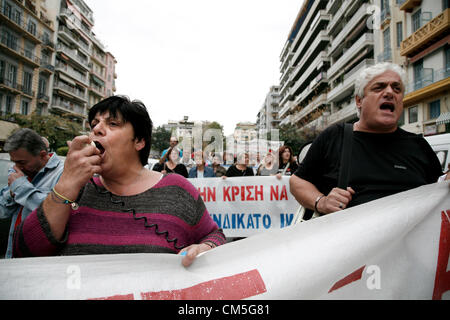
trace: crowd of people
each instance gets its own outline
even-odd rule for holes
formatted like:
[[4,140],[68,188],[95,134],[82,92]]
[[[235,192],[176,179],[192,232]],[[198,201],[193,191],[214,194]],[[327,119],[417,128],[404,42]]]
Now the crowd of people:
[[[151,145],[152,122],[144,103],[121,96],[113,96],[99,102],[90,109],[88,119],[91,129],[89,135],[75,137],[69,144],[69,150],[64,164],[54,153],[49,153],[44,140],[35,132],[29,129],[21,129],[10,136],[4,146],[14,164],[10,171],[7,185],[0,192],[0,218],[12,218],[6,258],[17,257],[143,252],[154,253],[173,253],[183,255],[182,264],[187,268],[199,254],[226,243],[226,236],[210,216],[198,190],[186,178],[265,176],[290,176],[290,191],[302,206],[319,214],[327,214],[426,184],[450,179],[450,173],[443,173],[436,155],[423,137],[404,131],[398,127],[398,121],[403,111],[404,72],[399,66],[389,63],[381,63],[363,70],[356,82],[355,98],[359,120],[353,124],[337,124],[329,127],[315,139],[303,161],[298,165],[292,148],[285,146],[269,151],[260,162],[251,166],[248,152],[237,154],[233,162],[233,154],[206,154],[202,151],[183,152],[177,147],[178,139],[174,136],[158,163],[150,170],[146,169]],[[351,164],[346,186],[339,184],[344,141],[349,141],[353,148],[349,158]],[[344,128],[350,128],[350,139],[343,137]]]
[[[227,157],[227,153],[216,153],[212,152],[208,154],[200,150],[190,153],[179,149],[172,141],[179,141],[172,136],[170,147],[164,151],[162,156],[157,163],[153,166],[152,170],[160,172],[164,174],[169,173],[177,173],[187,178],[206,178],[221,177],[225,179],[229,177],[258,176],[274,176],[279,179],[283,176],[289,176],[297,170],[298,166],[296,156],[294,156],[291,146],[284,145],[275,151],[271,150],[260,160],[259,152],[255,159],[254,163],[250,164],[250,157],[248,152],[242,152],[232,156],[232,161]],[[185,156],[180,157],[181,153]]]

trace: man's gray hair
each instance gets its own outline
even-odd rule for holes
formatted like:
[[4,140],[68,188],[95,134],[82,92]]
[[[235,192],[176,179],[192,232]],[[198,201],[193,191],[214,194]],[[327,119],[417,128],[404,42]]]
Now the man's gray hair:
[[[392,71],[398,74],[402,82],[402,89],[404,93],[406,81],[406,73],[403,68],[396,64],[388,62],[382,62],[384,63],[379,63],[372,66],[366,68],[360,72],[356,80],[355,85],[355,96],[362,98],[364,97],[364,90],[368,83],[376,77],[382,74],[387,71]],[[358,118],[360,114],[359,107],[357,110]]]
[[355,96],[359,96],[360,98],[364,98],[364,89],[371,80],[378,76],[387,71],[392,71],[396,73],[400,76],[402,82],[403,90],[406,82],[406,73],[399,65],[388,62],[379,63],[369,67],[360,72],[356,81],[355,86]]
[[6,141],[3,149],[7,152],[15,151],[21,148],[25,149],[28,152],[34,156],[38,156],[41,150],[47,150],[46,146],[41,136],[34,131],[27,128],[23,128],[18,130],[8,137]]

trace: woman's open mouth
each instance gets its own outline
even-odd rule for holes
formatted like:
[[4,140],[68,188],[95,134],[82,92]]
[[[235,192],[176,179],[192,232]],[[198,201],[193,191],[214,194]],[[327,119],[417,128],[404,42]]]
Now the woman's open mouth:
[[96,141],[94,141],[94,143],[97,149],[99,149],[101,155],[103,155],[103,154],[105,151],[104,147],[102,146],[100,142]]

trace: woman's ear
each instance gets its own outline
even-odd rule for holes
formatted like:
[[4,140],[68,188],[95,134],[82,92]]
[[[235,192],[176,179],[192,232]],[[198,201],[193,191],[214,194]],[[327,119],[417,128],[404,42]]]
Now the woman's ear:
[[145,142],[144,138],[143,138],[139,140],[137,139],[139,138],[135,138],[135,147],[137,151],[138,151],[142,150],[145,146]]

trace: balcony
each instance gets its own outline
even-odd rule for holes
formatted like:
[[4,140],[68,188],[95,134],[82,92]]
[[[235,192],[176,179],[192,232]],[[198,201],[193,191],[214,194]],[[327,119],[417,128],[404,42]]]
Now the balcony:
[[279,124],[280,126],[287,125],[291,123],[291,116],[289,115],[284,118],[280,120],[282,121]]
[[0,43],[0,47],[2,47],[7,50],[6,51],[15,56],[19,59],[35,68],[39,67],[40,65],[40,58],[34,55],[32,51],[24,48],[23,46],[19,47],[16,42],[12,41],[9,39],[3,34],[1,37]]
[[3,5],[0,4],[0,17],[5,18],[3,21],[5,21],[7,26],[22,34],[25,37],[35,43],[40,43],[41,41],[37,33],[36,26],[33,27],[24,20],[23,16],[13,16],[13,14],[5,14],[6,10],[5,10]]
[[77,50],[71,49],[59,43],[57,46],[57,50],[63,53],[69,57],[74,61],[80,66],[87,70],[89,70],[88,61],[88,59],[83,57],[84,56],[79,55]]
[[297,92],[301,90],[301,91],[306,87],[307,87],[309,83],[307,80],[311,77],[314,72],[316,72],[321,69],[324,63],[324,62],[329,61],[328,54],[324,51],[323,51],[318,54],[316,58],[309,66],[299,79],[298,79],[290,90],[291,94],[295,96]]
[[68,85],[63,82],[57,80],[54,84],[54,88],[62,91],[67,94],[71,97],[81,101],[85,102],[87,101],[85,93],[75,87]]
[[346,105],[338,111],[333,113],[327,116],[326,121],[326,125],[328,126],[357,116],[356,105],[356,104],[353,100],[352,102]]
[[440,94],[450,91],[450,68],[444,68],[439,70],[435,70],[431,68],[424,68],[422,77],[415,79],[406,85],[405,95],[403,101],[404,106],[407,107],[415,104],[426,99],[431,98]]
[[63,35],[65,38],[78,46],[86,52],[86,54],[89,54],[89,45],[83,42],[78,35],[77,35],[71,30],[67,27],[63,25],[59,25],[58,30],[60,35]]
[[76,104],[60,98],[55,98],[57,99],[53,99],[51,108],[53,112],[64,115],[68,115],[74,116],[79,119],[84,119],[85,117],[84,112],[84,108],[82,105]]
[[422,0],[400,0],[400,10],[402,10],[408,12],[412,12],[414,8],[421,5]]
[[345,42],[345,39],[349,33],[357,28],[362,19],[369,15],[369,4],[365,3],[358,10],[351,18],[346,24],[336,37],[331,41],[331,45],[329,51],[330,55],[331,54],[339,47]]
[[44,93],[38,93],[38,94],[37,98],[39,103],[41,103],[48,104],[50,100],[49,96]]
[[366,33],[362,36],[329,68],[327,72],[329,79],[338,71],[344,68],[347,63],[358,53],[364,49],[364,48],[369,46],[373,46],[374,42],[373,38],[373,34],[369,33]]
[[344,76],[344,81],[339,84],[332,89],[328,94],[328,101],[329,103],[333,102],[338,101],[352,94],[354,90],[354,85],[357,78],[361,70],[375,64],[373,59],[365,59],[347,73]]
[[[300,71],[300,74],[313,60],[317,55],[319,53],[325,49],[328,44],[330,40],[329,36],[327,35],[326,31],[321,31],[316,37],[314,41],[310,44],[308,50],[302,54],[300,61],[296,64],[299,68],[295,68],[292,74],[294,79]],[[300,52],[298,50],[293,60],[296,61],[299,56]]]
[[439,14],[430,21],[415,32],[401,43],[400,55],[410,57],[418,53],[435,42],[448,35],[450,27],[450,8],[449,8]]
[[16,82],[9,79],[3,78],[0,77],[0,88],[4,88],[10,91],[14,94],[18,94],[20,93],[18,84]]
[[328,32],[331,33],[332,33],[334,29],[336,29],[338,22],[342,22],[342,17],[343,19],[344,14],[348,7],[351,2],[350,0],[345,0],[343,1],[338,1],[342,3],[341,4],[340,8],[338,10],[333,16],[327,27]]
[[297,122],[306,116],[311,112],[315,110],[317,107],[321,105],[326,104],[327,100],[327,95],[328,94],[324,93],[314,98],[310,103],[297,113],[293,115],[293,122]]
[[34,91],[28,86],[26,86],[22,84],[18,84],[18,88],[21,92],[22,94],[27,96],[31,98],[33,98],[35,95],[35,91]]

